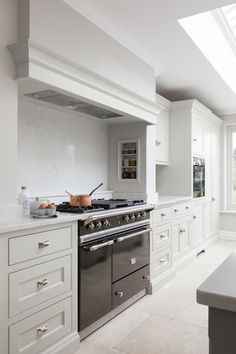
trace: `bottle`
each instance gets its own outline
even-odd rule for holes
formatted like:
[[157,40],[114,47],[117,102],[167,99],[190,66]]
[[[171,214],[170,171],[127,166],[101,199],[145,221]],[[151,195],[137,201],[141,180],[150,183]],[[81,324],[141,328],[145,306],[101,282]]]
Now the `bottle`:
[[18,202],[22,207],[21,212],[22,216],[29,216],[30,214],[30,196],[28,192],[27,193],[27,188],[24,186],[22,186],[21,189],[21,191],[18,198]]

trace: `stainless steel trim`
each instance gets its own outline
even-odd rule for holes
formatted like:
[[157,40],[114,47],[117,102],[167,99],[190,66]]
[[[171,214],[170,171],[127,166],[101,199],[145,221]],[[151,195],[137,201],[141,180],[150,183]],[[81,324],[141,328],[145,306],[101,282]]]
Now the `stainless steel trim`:
[[148,206],[148,207],[144,204],[140,204],[142,205],[137,206],[137,208],[132,208],[128,209],[128,207],[122,210],[119,208],[117,208],[114,212],[110,212],[112,211],[102,214],[92,215],[87,218],[87,219],[83,221],[85,226],[89,224],[90,222],[98,219],[105,218],[112,216],[121,215],[129,213],[131,213],[143,211],[150,211],[154,209],[154,207]]
[[145,229],[131,234],[126,236],[120,237],[119,236],[116,240],[117,242],[121,242],[127,239],[132,238],[139,235],[143,234],[145,232],[149,232],[153,230],[150,228],[146,229]]
[[104,230],[95,232],[91,234],[87,234],[82,236],[80,236],[80,243],[82,244],[85,242],[101,238],[101,237],[113,235],[116,233],[120,232],[129,231],[135,228],[143,226],[149,226],[150,222],[149,218],[145,220],[142,220],[134,223],[120,226],[115,227],[111,229]]
[[84,250],[85,249],[91,252],[104,247],[109,246],[115,243],[114,242],[113,240],[109,240],[109,241],[101,243],[95,245],[89,246],[88,247],[84,246]]

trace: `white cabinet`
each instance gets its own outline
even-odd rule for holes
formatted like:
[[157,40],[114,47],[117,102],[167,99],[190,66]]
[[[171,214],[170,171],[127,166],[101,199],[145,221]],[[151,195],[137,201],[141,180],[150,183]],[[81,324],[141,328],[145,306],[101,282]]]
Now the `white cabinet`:
[[203,221],[203,205],[201,204],[197,205],[194,205],[192,208],[192,214],[191,233],[191,239],[192,247],[194,248],[201,244],[204,238]]
[[156,134],[156,162],[157,164],[166,165],[169,163],[169,115],[167,112],[163,112],[157,117]]
[[191,217],[187,216],[179,219],[174,220],[173,224],[173,228],[172,230],[173,234],[172,239],[173,237],[173,260],[174,262],[185,255],[190,251],[191,244],[190,235],[190,218]]
[[202,121],[202,120],[195,116],[193,116],[192,119],[192,145],[193,155],[202,156],[204,156],[205,151],[204,148],[204,124]]
[[73,221],[17,231],[0,235],[0,265],[1,271],[0,276],[2,288],[0,306],[1,321],[0,332],[0,352],[6,354],[61,353],[74,354],[75,348],[79,348],[79,338],[77,322],[78,306],[78,244],[77,221]]

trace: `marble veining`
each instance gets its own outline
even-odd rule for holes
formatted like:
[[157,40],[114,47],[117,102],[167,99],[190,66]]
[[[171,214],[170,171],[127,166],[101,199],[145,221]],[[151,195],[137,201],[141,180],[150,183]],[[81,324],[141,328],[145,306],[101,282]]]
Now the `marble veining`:
[[24,100],[19,100],[18,128],[18,178],[17,185],[19,190],[21,185],[27,185],[31,196],[46,195],[60,195],[64,194],[65,189],[78,194],[87,193],[102,181],[104,184],[101,190],[107,190],[107,124],[101,120],[88,118],[81,116],[68,113],[44,106],[35,104]]

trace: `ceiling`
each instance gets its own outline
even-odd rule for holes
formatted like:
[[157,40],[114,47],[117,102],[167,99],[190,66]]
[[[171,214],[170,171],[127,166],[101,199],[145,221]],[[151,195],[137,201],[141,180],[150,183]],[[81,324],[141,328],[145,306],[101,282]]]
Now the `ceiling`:
[[63,0],[70,5],[125,46],[141,57],[155,68],[157,79],[157,92],[171,101],[196,98],[206,105],[214,112],[221,115],[236,114],[236,96],[230,89],[189,37],[179,24],[177,20],[185,17],[231,4],[232,0],[162,0],[118,0]]

